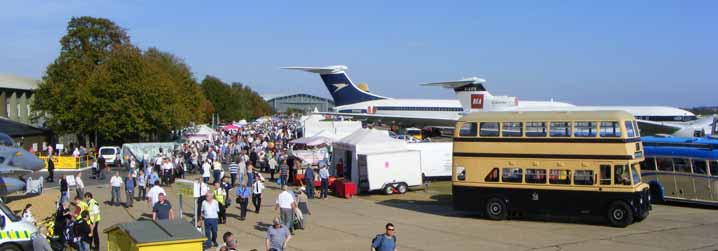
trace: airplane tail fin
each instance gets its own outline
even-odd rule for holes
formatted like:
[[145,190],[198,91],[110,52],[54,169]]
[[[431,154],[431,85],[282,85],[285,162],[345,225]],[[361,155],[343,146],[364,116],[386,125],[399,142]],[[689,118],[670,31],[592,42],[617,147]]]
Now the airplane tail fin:
[[334,100],[336,106],[340,106],[373,100],[386,99],[389,98],[370,93],[359,88],[351,81],[345,72],[349,68],[340,64],[336,66],[320,67],[283,67],[280,69],[299,70],[319,74]]

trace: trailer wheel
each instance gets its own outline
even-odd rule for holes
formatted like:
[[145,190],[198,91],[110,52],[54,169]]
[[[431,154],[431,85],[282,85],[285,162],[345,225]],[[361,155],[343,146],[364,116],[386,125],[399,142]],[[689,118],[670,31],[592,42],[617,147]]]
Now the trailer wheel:
[[399,184],[397,189],[400,194],[404,194],[408,191],[408,187],[405,183],[401,183]]
[[390,195],[393,194],[393,188],[392,184],[386,184],[383,190],[386,195]]
[[634,219],[630,206],[623,201],[615,201],[609,206],[608,215],[609,222],[611,226],[615,227],[619,227],[623,228],[632,223]]

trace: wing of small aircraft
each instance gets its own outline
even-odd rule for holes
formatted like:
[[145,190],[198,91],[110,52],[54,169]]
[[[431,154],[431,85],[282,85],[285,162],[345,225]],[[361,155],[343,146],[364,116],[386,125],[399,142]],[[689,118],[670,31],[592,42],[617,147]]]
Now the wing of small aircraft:
[[386,123],[394,123],[419,127],[428,126],[448,126],[453,127],[461,115],[458,115],[449,117],[431,116],[422,117],[412,116],[389,115],[379,114],[355,113],[324,112],[316,112],[315,114],[338,116],[351,117],[364,120],[373,121],[380,121]]
[[13,167],[6,165],[2,164],[4,165],[0,165],[0,175],[7,176],[21,176],[26,174],[30,174],[34,171],[26,169],[23,168]]

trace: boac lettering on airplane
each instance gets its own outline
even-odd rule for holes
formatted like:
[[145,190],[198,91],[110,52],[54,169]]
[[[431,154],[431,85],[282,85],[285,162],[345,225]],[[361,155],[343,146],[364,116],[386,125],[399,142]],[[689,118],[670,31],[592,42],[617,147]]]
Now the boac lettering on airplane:
[[483,109],[483,104],[484,94],[471,94],[471,109]]

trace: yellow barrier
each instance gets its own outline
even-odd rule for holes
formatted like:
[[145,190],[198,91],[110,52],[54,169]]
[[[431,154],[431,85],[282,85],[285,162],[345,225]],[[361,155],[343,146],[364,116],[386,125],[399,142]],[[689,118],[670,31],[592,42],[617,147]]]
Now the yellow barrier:
[[[53,159],[55,169],[75,170],[86,167],[92,165],[92,159],[90,155],[86,155],[81,157],[76,158],[72,156],[54,156]],[[47,156],[39,155],[38,156],[45,164],[46,169],[48,165]]]

